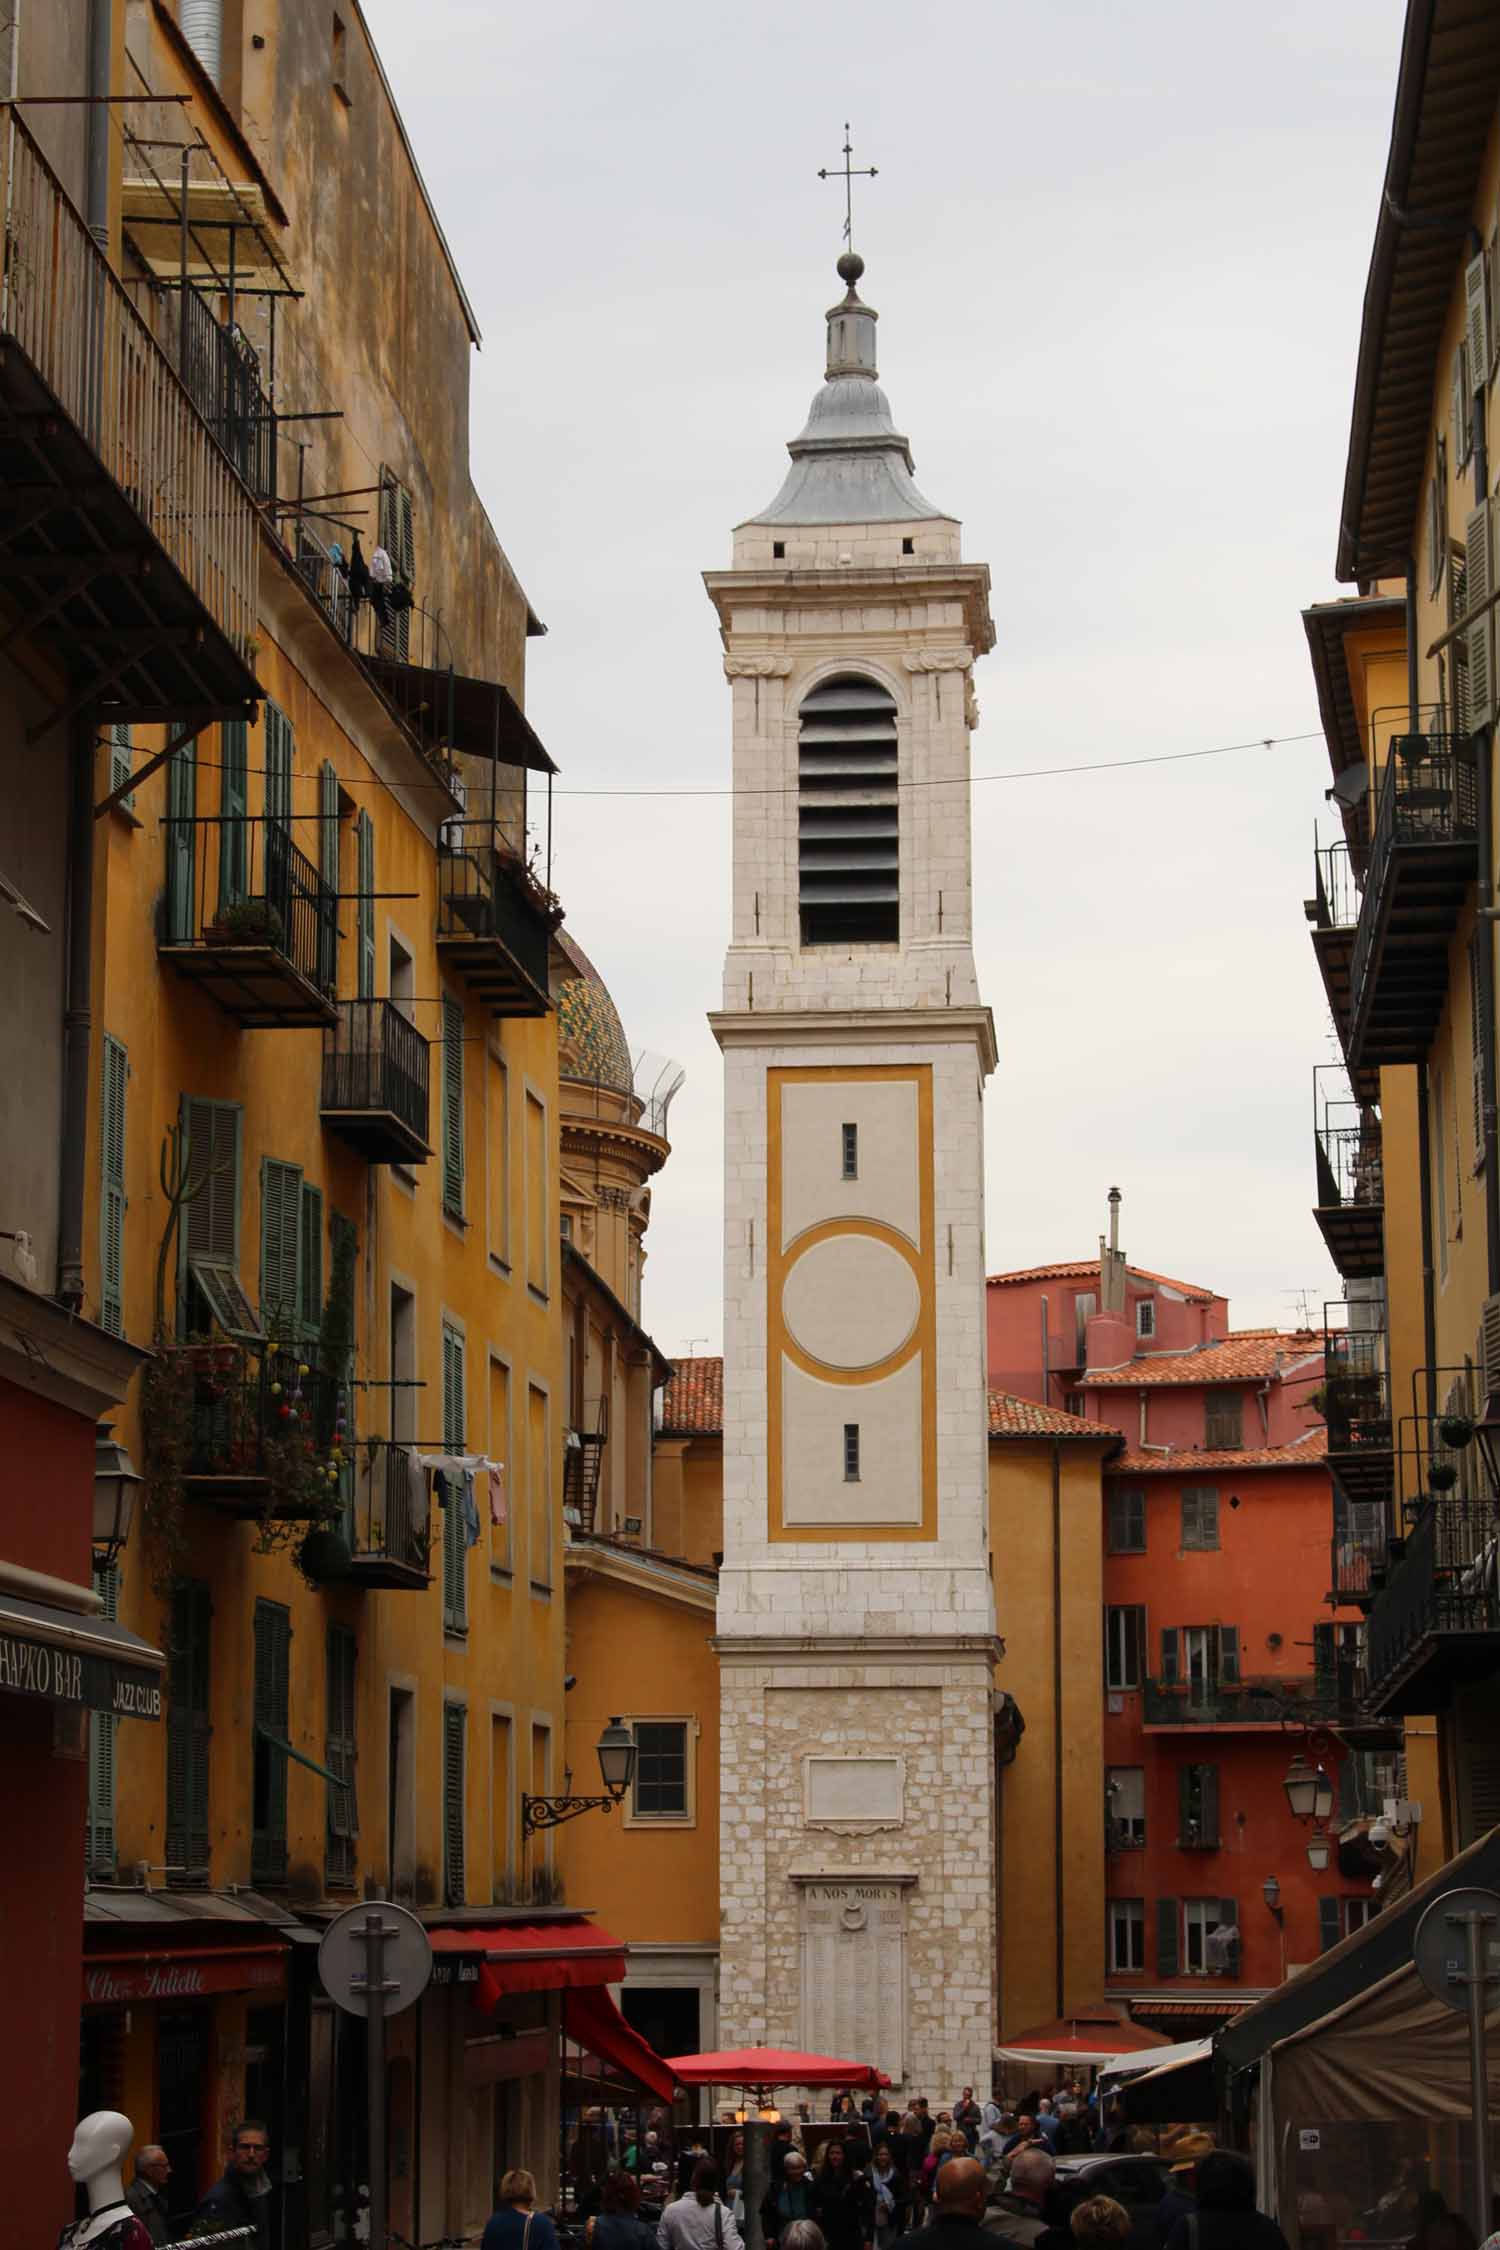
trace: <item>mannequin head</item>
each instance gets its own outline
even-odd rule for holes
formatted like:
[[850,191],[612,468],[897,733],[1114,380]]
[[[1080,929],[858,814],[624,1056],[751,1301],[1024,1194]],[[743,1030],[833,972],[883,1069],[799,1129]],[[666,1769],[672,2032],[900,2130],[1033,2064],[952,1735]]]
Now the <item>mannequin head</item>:
[[100,2174],[118,2170],[133,2140],[133,2127],[129,2119],[117,2112],[97,2111],[78,2121],[67,2159],[69,2173],[75,2181],[86,2184]]

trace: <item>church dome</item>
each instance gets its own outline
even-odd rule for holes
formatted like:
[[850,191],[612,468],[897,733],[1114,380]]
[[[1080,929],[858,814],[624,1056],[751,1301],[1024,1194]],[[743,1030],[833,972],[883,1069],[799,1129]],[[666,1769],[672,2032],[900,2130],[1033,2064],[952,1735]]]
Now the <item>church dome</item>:
[[631,1051],[619,1013],[600,974],[573,938],[560,936],[559,942],[572,971],[555,993],[559,1035],[559,1074],[562,1079],[602,1085],[624,1094],[632,1093],[634,1072]]

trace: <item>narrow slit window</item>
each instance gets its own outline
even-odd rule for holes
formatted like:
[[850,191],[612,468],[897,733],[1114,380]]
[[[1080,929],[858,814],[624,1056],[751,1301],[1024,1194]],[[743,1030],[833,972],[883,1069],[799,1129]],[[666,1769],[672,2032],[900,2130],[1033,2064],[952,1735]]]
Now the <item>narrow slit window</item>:
[[911,557],[915,552],[914,537],[907,536],[902,538],[902,555]]
[[847,677],[823,683],[808,694],[800,706],[798,764],[798,851],[801,942],[805,946],[896,943],[899,939],[898,709],[891,694],[871,680]]
[[784,541],[773,541],[773,559],[784,559],[786,550]]
[[858,1179],[858,1127],[856,1123],[846,1122],[841,1127],[842,1178],[847,1181]]
[[843,1435],[844,1473],[845,1481],[860,1481],[860,1429],[858,1424],[845,1424]]

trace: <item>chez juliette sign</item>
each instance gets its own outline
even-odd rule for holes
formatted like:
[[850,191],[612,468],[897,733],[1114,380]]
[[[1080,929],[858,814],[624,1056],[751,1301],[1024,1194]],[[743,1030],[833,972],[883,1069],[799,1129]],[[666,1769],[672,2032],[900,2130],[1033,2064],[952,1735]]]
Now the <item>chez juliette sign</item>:
[[191,1999],[225,1992],[280,1989],[284,1975],[284,1948],[228,1949],[195,1957],[138,1956],[130,1959],[84,1962],[83,1993],[85,2004],[115,2005],[156,2000]]
[[124,1716],[160,1719],[163,1693],[158,1673],[102,1654],[66,1649],[0,1630],[0,1689]]

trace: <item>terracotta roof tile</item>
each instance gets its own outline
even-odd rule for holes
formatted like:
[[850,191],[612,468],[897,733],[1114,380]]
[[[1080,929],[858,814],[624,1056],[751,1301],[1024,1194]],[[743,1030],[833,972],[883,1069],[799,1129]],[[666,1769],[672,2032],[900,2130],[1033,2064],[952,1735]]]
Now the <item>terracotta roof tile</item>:
[[1257,1469],[1292,1469],[1324,1466],[1327,1454],[1327,1431],[1319,1424],[1302,1440],[1289,1445],[1257,1449],[1225,1450],[1170,1448],[1163,1451],[1127,1451],[1108,1463],[1110,1473],[1131,1475],[1174,1474]]
[[[1063,1262],[993,1274],[987,1277],[987,1286],[1003,1286],[1047,1279],[1085,1279],[1099,1276],[1100,1262],[1097,1256],[1090,1260]],[[1126,1263],[1129,1276],[1173,1289],[1194,1302],[1212,1302],[1219,1292]]]
[[660,1428],[662,1434],[722,1434],[723,1424],[723,1361],[720,1355],[683,1358],[674,1363],[672,1376],[663,1389]]
[[1121,1434],[1108,1425],[1086,1419],[1040,1403],[1024,1399],[1003,1391],[991,1390],[988,1394],[988,1426],[990,1436],[1010,1437],[1053,1436],[1098,1439],[1117,1445]]
[[1115,1369],[1087,1371],[1077,1378],[1076,1388],[1134,1388],[1150,1385],[1203,1385],[1272,1378],[1287,1362],[1304,1361],[1321,1356],[1324,1341],[1322,1331],[1302,1330],[1289,1332],[1268,1329],[1233,1332],[1223,1340],[1189,1353],[1143,1354]]

